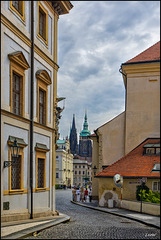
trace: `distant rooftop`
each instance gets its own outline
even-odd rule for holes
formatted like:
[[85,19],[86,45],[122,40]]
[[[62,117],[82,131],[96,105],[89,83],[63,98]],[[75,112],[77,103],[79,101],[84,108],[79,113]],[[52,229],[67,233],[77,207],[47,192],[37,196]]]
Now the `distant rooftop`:
[[124,63],[123,64],[123,65],[142,62],[147,62],[160,61],[160,41],[158,42],[147,49],[139,54],[133,58]]
[[160,147],[160,139],[154,139],[148,138],[150,139],[147,139],[134,149],[123,157],[114,163],[110,165],[96,175],[96,177],[112,177],[116,174],[118,173],[124,177],[151,177],[158,178],[160,177],[160,173],[159,171],[155,171],[153,170],[158,170],[160,165],[160,155],[147,155],[143,154],[144,150],[144,148],[150,145],[150,147]]
[[58,139],[57,142],[57,144],[65,144],[66,142],[66,140],[62,140]]

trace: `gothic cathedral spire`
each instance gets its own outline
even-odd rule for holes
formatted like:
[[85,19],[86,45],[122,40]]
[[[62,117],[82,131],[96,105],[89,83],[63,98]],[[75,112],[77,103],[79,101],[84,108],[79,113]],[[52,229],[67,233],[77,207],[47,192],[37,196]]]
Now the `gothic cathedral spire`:
[[75,125],[75,114],[73,114],[73,118],[72,127],[70,131],[70,138],[69,136],[70,142],[70,149],[72,154],[77,154],[77,131]]

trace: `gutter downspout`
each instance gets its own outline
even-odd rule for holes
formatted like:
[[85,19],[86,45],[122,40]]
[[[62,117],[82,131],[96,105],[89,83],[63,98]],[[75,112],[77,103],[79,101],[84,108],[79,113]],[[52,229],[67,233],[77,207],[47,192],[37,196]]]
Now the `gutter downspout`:
[[31,3],[31,79],[30,100],[30,182],[31,200],[31,208],[30,219],[33,219],[33,115],[34,107],[33,109],[34,97],[34,1],[32,0]]
[[124,130],[125,134],[124,141],[124,155],[126,154],[126,150],[125,152],[126,148],[125,150],[126,146],[126,114],[127,100],[127,75],[126,74],[122,72],[122,66],[121,64],[119,71],[125,78],[125,117]]
[[97,133],[98,129],[94,130],[94,132],[95,133],[97,138],[97,142],[99,143],[99,137]]

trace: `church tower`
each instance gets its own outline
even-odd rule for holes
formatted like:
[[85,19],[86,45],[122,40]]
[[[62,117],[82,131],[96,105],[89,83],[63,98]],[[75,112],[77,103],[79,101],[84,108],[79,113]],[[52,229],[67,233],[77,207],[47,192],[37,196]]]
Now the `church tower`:
[[87,109],[85,112],[85,116],[84,120],[83,129],[80,134],[79,141],[79,156],[84,157],[91,157],[92,155],[92,147],[91,140],[87,137],[91,134],[89,130],[88,129],[87,114]]
[[69,135],[70,147],[71,152],[74,156],[75,153],[76,155],[78,151],[77,148],[78,150],[77,137],[77,131],[75,125],[75,114],[73,114],[73,119],[72,128],[70,130],[70,137]]

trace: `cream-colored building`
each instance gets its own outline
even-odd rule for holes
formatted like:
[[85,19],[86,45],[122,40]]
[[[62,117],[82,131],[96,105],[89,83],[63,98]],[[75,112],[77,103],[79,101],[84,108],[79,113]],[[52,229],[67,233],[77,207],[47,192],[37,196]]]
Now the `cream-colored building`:
[[70,149],[70,143],[68,138],[67,136],[65,140],[62,140],[58,139],[56,145],[57,143],[56,158],[56,185],[63,186],[61,187],[65,186],[71,188],[71,187],[73,184],[73,154],[71,154]]
[[[148,188],[154,192],[160,192],[160,138],[148,138],[123,157],[100,172],[95,176],[99,182],[99,206],[108,206],[108,200],[111,199],[114,201],[114,206],[117,207],[120,205],[120,199],[131,201],[135,201],[139,198],[136,195],[137,186],[141,184],[143,180]],[[122,179],[122,190],[114,181],[114,176],[117,174],[121,175]]]
[[81,157],[77,155],[77,156],[74,157],[73,162],[73,169],[74,173],[73,180],[73,185],[77,187],[84,186],[84,187],[88,185],[91,186],[92,184],[92,168],[91,170],[92,163],[88,161],[87,161],[85,157]]
[[147,138],[156,138],[160,137],[160,42],[158,42],[146,50],[130,60],[122,64],[120,70],[122,74],[126,91],[125,104],[125,111],[110,121],[101,126],[94,131],[96,133],[89,136],[93,140],[92,167],[94,169],[92,177],[92,189],[93,199],[98,199],[98,194],[99,184],[98,179],[94,178],[94,174],[98,174],[103,169],[127,154]]
[[[60,15],[69,13],[73,5],[68,1],[2,1],[1,4],[1,220],[4,221],[18,220],[47,215],[56,214],[55,203],[55,145],[58,133],[59,108],[57,108],[57,104],[60,99],[57,96],[57,75],[59,67],[57,61],[57,36],[58,20]],[[11,150],[12,146],[15,140],[20,148],[20,151],[15,164]]]

